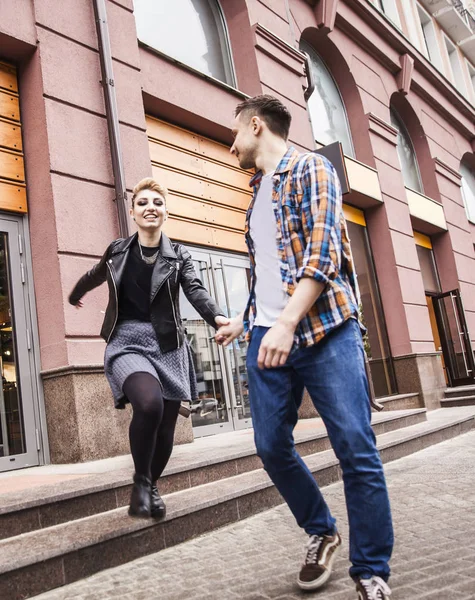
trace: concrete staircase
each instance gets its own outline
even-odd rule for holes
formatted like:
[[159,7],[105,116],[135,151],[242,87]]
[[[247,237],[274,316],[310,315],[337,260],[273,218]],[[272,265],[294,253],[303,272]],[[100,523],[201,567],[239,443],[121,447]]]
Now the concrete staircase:
[[[256,454],[250,430],[197,439],[193,444],[177,447],[159,488],[165,497],[168,511],[166,520],[159,522],[151,520],[135,520],[127,517],[127,504],[130,492],[131,468],[130,456],[88,464],[64,467],[62,472],[74,474],[46,485],[34,485],[14,492],[14,481],[3,475],[0,479],[0,490],[12,490],[0,492],[0,584],[0,599],[17,600],[30,597],[182,542],[206,532],[252,515],[281,503],[281,498],[263,470]],[[397,459],[436,443],[463,433],[475,427],[475,407],[444,408],[428,413],[422,408],[373,414],[373,425],[384,462]],[[320,419],[302,420],[296,428],[296,446],[321,487],[339,480],[341,475],[339,467]],[[60,467],[38,467],[31,477],[41,469],[61,471]]]
[[475,385],[471,385],[467,386],[464,386],[452,388],[447,388],[445,392],[445,398],[441,400],[441,405],[443,408],[452,407],[475,406]]

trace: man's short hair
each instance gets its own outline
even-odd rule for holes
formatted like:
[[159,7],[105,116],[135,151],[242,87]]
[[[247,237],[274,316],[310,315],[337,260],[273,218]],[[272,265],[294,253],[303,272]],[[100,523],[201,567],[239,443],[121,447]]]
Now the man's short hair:
[[243,114],[250,119],[254,116],[259,116],[266,124],[271,132],[281,137],[286,141],[288,137],[292,117],[286,106],[276,98],[270,95],[259,95],[244,101],[237,106],[235,110],[235,116]]
[[151,190],[156,192],[162,196],[165,202],[167,197],[168,191],[166,187],[158,183],[155,179],[151,178],[144,178],[136,184],[133,190],[132,200],[131,201],[133,207],[136,198],[139,193],[145,190]]

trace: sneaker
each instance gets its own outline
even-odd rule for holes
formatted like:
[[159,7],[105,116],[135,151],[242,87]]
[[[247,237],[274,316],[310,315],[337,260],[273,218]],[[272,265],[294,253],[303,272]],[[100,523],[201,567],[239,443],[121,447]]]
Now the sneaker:
[[305,561],[301,569],[297,582],[300,588],[304,590],[314,590],[324,585],[329,579],[331,575],[333,564],[341,546],[341,536],[336,532],[334,536],[324,536],[312,535],[307,543]]
[[361,578],[357,580],[356,590],[358,595],[358,600],[388,600],[391,594],[391,590],[385,581],[379,577],[373,576],[372,578],[366,579]]

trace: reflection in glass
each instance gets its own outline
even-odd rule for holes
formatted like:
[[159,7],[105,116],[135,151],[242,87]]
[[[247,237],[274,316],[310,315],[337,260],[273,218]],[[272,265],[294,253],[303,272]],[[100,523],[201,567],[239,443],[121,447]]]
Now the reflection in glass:
[[402,173],[405,186],[417,192],[422,194],[423,190],[417,161],[414,149],[408,132],[402,121],[395,111],[392,108],[390,112],[391,124],[398,131],[397,144],[397,150],[401,166]]
[[351,248],[358,280],[361,300],[360,309],[360,318],[367,329],[367,333],[364,337],[364,345],[369,361],[374,388],[376,397],[380,397],[396,393],[396,385],[389,344],[384,322],[384,317],[373,262],[366,230],[364,226],[348,221],[347,225],[351,242]]
[[315,89],[308,101],[308,107],[315,140],[322,145],[327,145],[337,141],[341,143],[345,154],[353,158],[354,154],[346,112],[341,96],[336,84],[327,68],[320,57],[308,43],[301,41],[300,46],[301,51],[307,53],[310,58],[310,62]]
[[10,456],[26,452],[21,396],[18,386],[19,379],[17,355],[15,340],[10,279],[10,270],[8,252],[8,235],[1,232],[0,237],[0,367],[2,378],[2,384],[0,388],[0,457]]
[[460,168],[460,173],[462,176],[462,194],[468,218],[472,223],[475,223],[475,174],[474,170],[464,163],[461,163]]
[[[229,418],[224,390],[222,372],[217,348],[215,342],[209,339],[213,336],[214,331],[200,316],[185,297],[182,289],[180,289],[180,306],[181,314],[187,333],[187,339],[190,345],[196,372],[199,398],[191,404],[195,411],[192,415],[193,426],[200,426],[226,423]],[[208,273],[208,267],[206,261],[194,261],[195,271],[205,286],[209,290]]]
[[[244,310],[249,296],[250,272],[249,268],[239,267],[220,261],[215,269],[218,301],[219,306],[226,307],[228,317],[235,317]],[[246,419],[251,417],[249,400],[248,381],[246,367],[247,342],[242,338],[237,339],[225,349],[231,366],[232,378],[237,415],[239,419]]]
[[417,244],[416,246],[425,292],[438,293],[441,291],[434,257],[432,249],[421,246]]
[[218,3],[214,0],[174,0],[170,2],[154,0],[134,0],[134,11],[138,37],[140,41],[206,74],[226,83],[233,84],[232,74],[226,32]]

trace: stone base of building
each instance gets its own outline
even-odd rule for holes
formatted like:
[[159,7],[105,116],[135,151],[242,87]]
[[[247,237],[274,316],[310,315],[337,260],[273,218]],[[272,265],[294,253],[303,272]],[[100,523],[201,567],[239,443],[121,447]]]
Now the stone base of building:
[[[98,367],[68,367],[43,374],[44,399],[50,455],[52,464],[82,462],[101,459],[130,453],[128,431],[131,415],[131,409],[129,405],[123,410],[115,409],[111,392],[102,369]],[[175,435],[175,445],[193,441],[191,418],[186,419],[179,415]]]
[[413,354],[394,358],[394,366],[398,389],[399,394],[418,392],[427,410],[433,410],[441,407],[440,401],[444,395],[444,391],[447,386],[443,370],[441,353],[432,353],[428,354]]

